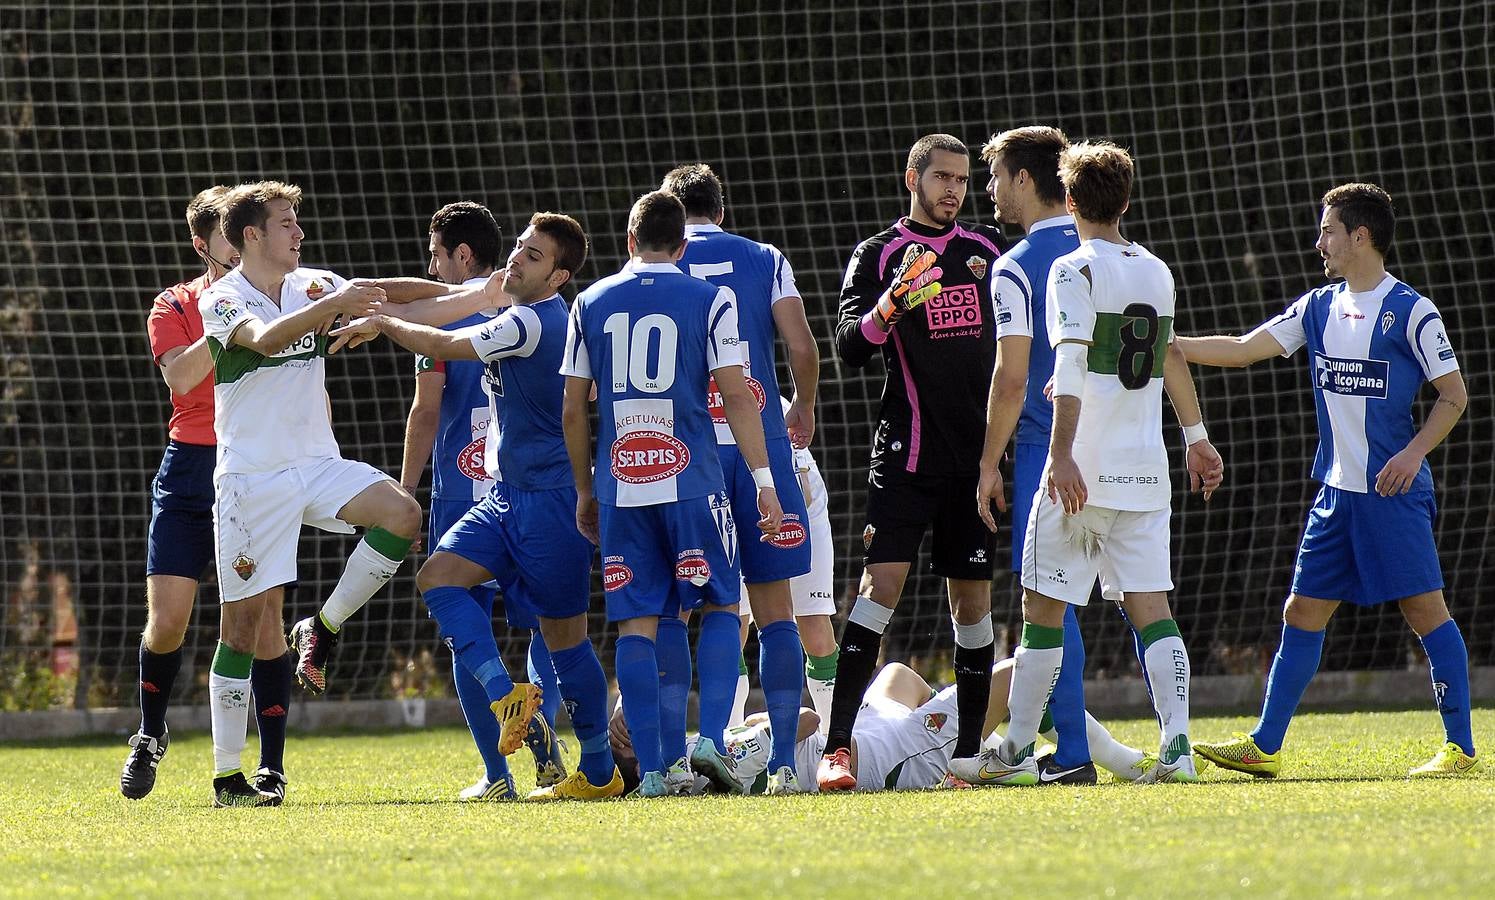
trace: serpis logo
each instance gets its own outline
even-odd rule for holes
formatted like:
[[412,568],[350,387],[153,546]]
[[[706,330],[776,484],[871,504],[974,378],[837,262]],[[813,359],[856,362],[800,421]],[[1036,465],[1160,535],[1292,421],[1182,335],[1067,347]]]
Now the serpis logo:
[[479,437],[464,448],[458,455],[457,464],[459,471],[465,476],[475,481],[484,481],[489,480],[484,464],[484,459],[486,440],[486,435]]
[[645,484],[665,480],[685,471],[691,455],[685,445],[672,435],[650,430],[631,432],[620,437],[613,443],[610,453],[611,469],[616,480],[631,484]]
[[710,579],[712,570],[702,554],[685,555],[677,562],[675,576],[677,580],[686,581],[696,587],[703,587]]
[[623,556],[608,556],[604,562],[602,579],[604,590],[608,592],[620,589],[631,583],[633,576],[631,569],[623,562]]
[[1314,360],[1315,386],[1321,390],[1341,395],[1382,399],[1387,397],[1389,374],[1389,364],[1383,360],[1339,358],[1315,353]]
[[[714,375],[708,382],[708,407],[713,423],[726,426],[727,420],[721,394]],[[762,384],[750,376],[745,376],[744,380],[752,393],[757,404],[758,412],[762,412],[766,405],[766,391]]]
[[806,538],[806,531],[797,514],[786,513],[777,532],[768,542],[773,546],[780,549],[793,549],[802,545]]

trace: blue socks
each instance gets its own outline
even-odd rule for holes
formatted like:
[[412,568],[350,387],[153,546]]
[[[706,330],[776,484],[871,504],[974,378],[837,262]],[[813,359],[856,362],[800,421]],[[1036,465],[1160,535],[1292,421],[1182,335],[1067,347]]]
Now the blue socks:
[[669,765],[686,755],[687,703],[692,680],[692,663],[687,624],[677,617],[667,616],[659,620],[655,642],[655,649],[659,670],[660,685],[659,692],[662,759]]
[[770,623],[759,630],[760,656],[760,682],[763,689],[773,737],[773,745],[769,763],[769,772],[775,772],[782,766],[793,766],[804,675],[804,656],[796,623],[792,619]]
[[[660,681],[655,642],[640,635],[623,635],[618,638],[615,647],[615,674],[622,699],[624,715],[641,774],[664,771],[660,738]],[[735,688],[735,660],[733,674]]]
[[1466,754],[1473,756],[1475,751],[1470,720],[1470,695],[1467,650],[1460,631],[1454,621],[1450,619],[1421,639],[1430,665],[1435,701],[1444,725],[1447,741],[1457,744]]
[[[703,615],[697,646],[697,664],[699,675],[699,731],[702,736],[711,738],[717,747],[721,749],[736,693],[739,661],[741,657],[740,620],[735,611],[717,608]],[[802,677],[803,657],[795,670]]]
[[1279,752],[1289,725],[1306,688],[1319,667],[1325,635],[1323,631],[1307,631],[1284,624],[1281,641],[1268,676],[1261,718],[1251,736],[1261,751],[1271,754]]
[[558,687],[556,673],[551,653],[542,633],[537,629],[530,631],[531,637],[527,657],[527,674],[531,682],[541,689],[542,695],[541,713],[553,730],[561,701],[561,694]]
[[1079,767],[1091,762],[1084,705],[1083,677],[1085,665],[1085,651],[1074,605],[1068,605],[1064,617],[1063,660],[1058,679],[1054,686],[1048,708],[1057,734],[1057,748],[1054,759],[1055,764],[1062,768]]
[[581,746],[581,754],[578,768],[594,786],[603,787],[612,781],[615,764],[608,738],[608,687],[606,677],[590,641],[585,640],[575,646],[552,653],[559,693],[567,702],[573,728]]
[[431,617],[437,621],[442,638],[452,650],[455,658],[481,683],[489,703],[502,699],[515,687],[499,655],[493,632],[490,612],[485,612],[468,590],[456,587],[438,587],[425,592],[423,598]]

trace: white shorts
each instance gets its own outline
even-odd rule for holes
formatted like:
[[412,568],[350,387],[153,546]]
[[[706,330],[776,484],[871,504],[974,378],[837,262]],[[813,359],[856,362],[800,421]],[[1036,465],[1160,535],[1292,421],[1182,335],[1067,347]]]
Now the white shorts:
[[1170,544],[1170,510],[1124,511],[1088,505],[1075,516],[1066,516],[1061,505],[1051,502],[1042,486],[1034,496],[1024,541],[1021,583],[1025,589],[1078,606],[1086,606],[1098,576],[1105,599],[1120,602],[1123,593],[1172,591]]
[[297,579],[297,551],[302,524],[332,532],[354,534],[355,528],[337,517],[339,510],[365,489],[390,477],[366,463],[330,457],[274,472],[246,474],[220,473],[215,476],[214,531],[218,578],[222,603],[242,600]]
[[[833,593],[834,559],[834,543],[828,515],[823,508],[810,514],[811,569],[808,573],[789,579],[794,616],[836,615],[836,605]],[[746,585],[742,582],[740,594],[741,604],[739,609],[752,621]]]

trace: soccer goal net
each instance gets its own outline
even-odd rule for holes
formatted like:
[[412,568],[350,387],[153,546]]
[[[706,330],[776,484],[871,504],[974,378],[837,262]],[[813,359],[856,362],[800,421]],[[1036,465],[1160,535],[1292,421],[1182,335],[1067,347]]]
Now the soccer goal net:
[[[1245,331],[1323,279],[1314,244],[1320,194],[1338,182],[1371,180],[1389,189],[1401,214],[1390,269],[1440,304],[1472,391],[1469,413],[1431,459],[1439,487],[1438,537],[1450,601],[1479,664],[1492,658],[1492,417],[1487,375],[1495,324],[1486,301],[1494,187],[1490,4],[1473,0],[1407,4],[1243,3],[902,3],[379,2],[286,4],[11,3],[0,10],[0,350],[0,708],[132,704],[136,650],[145,615],[143,566],[151,481],[166,438],[169,398],[145,342],[145,311],[159,289],[199,274],[181,216],[186,201],[207,185],[277,177],[304,187],[305,260],[347,275],[422,274],[430,212],[455,199],[485,202],[512,236],[533,210],[563,210],[583,222],[594,242],[582,284],[619,268],[628,206],[676,163],[708,161],[727,185],[727,226],[781,247],[795,268],[824,357],[816,452],[829,487],[843,612],[859,578],[866,463],[884,373],[839,363],[830,340],[842,274],[852,248],[908,210],[900,173],[909,144],[925,132],[952,132],[976,149],[993,131],[1040,122],[1131,148],[1140,171],[1125,230],[1174,267],[1182,332]],[[1302,357],[1239,371],[1196,372],[1211,431],[1228,462],[1228,484],[1209,505],[1178,493],[1173,524],[1175,606],[1198,673],[1261,672],[1275,643],[1298,536],[1316,486],[1308,478],[1317,432]],[[450,693],[449,660],[419,602],[410,563],[348,628],[331,693],[364,698]],[[413,385],[410,356],[382,343],[328,363],[336,429],[344,453],[396,473]],[[947,676],[953,639],[942,585],[916,573],[884,647],[936,678]],[[1332,627],[1325,668],[1405,668],[1418,647],[1391,607],[1344,614]],[[291,615],[307,615],[331,588],[351,546],[346,538],[307,531]],[[1115,611],[1099,606],[1083,614],[1093,676],[1131,672],[1131,645]],[[179,680],[200,700],[216,635],[215,589],[208,577],[187,640],[197,676]],[[964,219],[991,221],[984,166],[976,158]],[[1000,571],[993,592],[998,625],[1020,619],[1011,578]],[[500,632],[513,669],[519,669],[524,640]],[[1399,535],[1385,533],[1378,544],[1394,560]]]

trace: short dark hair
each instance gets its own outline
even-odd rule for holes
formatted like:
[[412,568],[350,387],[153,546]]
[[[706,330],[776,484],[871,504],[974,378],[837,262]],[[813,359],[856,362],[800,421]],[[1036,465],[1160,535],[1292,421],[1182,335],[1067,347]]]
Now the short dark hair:
[[198,193],[186,206],[185,216],[191,235],[208,241],[214,231],[218,229],[221,217],[219,204],[230,189],[222,185],[215,185]]
[[1392,244],[1394,229],[1394,208],[1392,199],[1388,192],[1374,184],[1355,182],[1338,186],[1324,193],[1321,203],[1323,207],[1336,209],[1340,221],[1349,234],[1361,227],[1367,228],[1374,248],[1384,257]]
[[585,261],[589,247],[588,237],[577,220],[567,215],[551,212],[535,212],[530,219],[528,224],[537,231],[550,237],[557,244],[556,267],[566,271],[573,277]]
[[1062,130],[1048,126],[1025,126],[994,134],[982,148],[981,157],[989,166],[1000,162],[1011,176],[1025,170],[1034,181],[1037,199],[1046,204],[1056,204],[1064,202],[1065,190],[1058,173],[1060,155],[1071,145]]
[[658,190],[642,195],[632,207],[628,221],[628,233],[633,236],[639,249],[654,251],[675,251],[684,241],[685,208],[678,198],[666,191]]
[[220,227],[225,237],[236,250],[243,251],[245,245],[243,230],[248,227],[264,228],[268,219],[268,204],[277,200],[287,200],[293,209],[298,208],[303,196],[298,186],[277,181],[262,181],[238,185],[222,197],[219,206],[221,218]]
[[703,163],[678,166],[665,175],[660,189],[676,196],[684,206],[688,217],[705,217],[713,219],[722,214],[724,207],[722,182],[710,167]]
[[949,134],[939,133],[924,136],[917,140],[911,148],[907,157],[906,170],[913,169],[922,177],[929,165],[935,151],[943,150],[969,157],[969,149],[961,140]]
[[449,254],[462,244],[467,244],[472,252],[475,264],[480,268],[487,269],[495,266],[500,256],[502,239],[501,230],[492,213],[483,205],[470,201],[459,201],[444,206],[431,217],[429,231],[439,236],[440,244]]
[[1088,141],[1073,145],[1062,152],[1059,164],[1059,176],[1069,197],[1073,200],[1078,215],[1087,221],[1108,224],[1118,221],[1127,206],[1134,177],[1134,162],[1126,150],[1108,141]]

